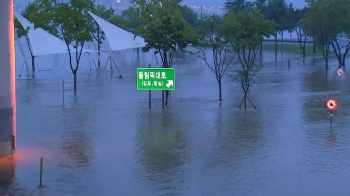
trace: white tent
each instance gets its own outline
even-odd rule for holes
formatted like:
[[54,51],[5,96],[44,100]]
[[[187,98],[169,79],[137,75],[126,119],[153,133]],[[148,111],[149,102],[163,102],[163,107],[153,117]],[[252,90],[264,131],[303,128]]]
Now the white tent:
[[[38,56],[56,54],[63,54],[68,53],[68,49],[65,42],[62,40],[47,32],[41,28],[37,28],[35,29],[33,24],[31,23],[25,18],[20,14],[14,12],[15,16],[24,28],[26,30],[29,26],[28,35],[29,41],[33,56]],[[96,51],[87,49],[83,48],[83,52],[98,52]],[[70,45],[70,48],[71,52],[75,52],[74,46]]]
[[[25,18],[20,14],[16,12],[14,12],[15,17],[16,17],[23,27],[25,29],[29,28],[27,33],[29,41],[31,51],[33,56],[39,56],[55,54],[66,54],[68,53],[68,49],[66,43],[62,40],[47,32],[41,28],[37,28],[35,29],[33,24],[31,23]],[[19,41],[19,39],[16,40],[18,40],[18,44],[21,50],[21,52],[25,61],[28,77],[30,80],[31,76],[31,75],[28,62],[24,53],[21,45]],[[88,53],[99,52],[97,51],[91,50],[83,48],[82,52],[87,53]],[[74,53],[76,52],[75,48],[71,45],[69,45],[70,50],[73,54]]]
[[111,56],[111,52],[116,51],[125,50],[127,49],[140,48],[144,47],[146,44],[143,38],[138,36],[137,35],[134,39],[134,34],[133,34],[122,29],[116,26],[101,18],[90,12],[89,13],[98,24],[100,26],[107,38],[110,46],[110,51],[106,62],[102,71],[106,68],[108,61],[108,60],[112,61]]
[[88,13],[91,15],[101,28],[105,34],[110,46],[112,51],[116,51],[135,48],[140,48],[145,46],[146,44],[143,38],[136,36],[134,40],[134,34],[133,34],[122,29],[112,24],[101,18],[90,12]]

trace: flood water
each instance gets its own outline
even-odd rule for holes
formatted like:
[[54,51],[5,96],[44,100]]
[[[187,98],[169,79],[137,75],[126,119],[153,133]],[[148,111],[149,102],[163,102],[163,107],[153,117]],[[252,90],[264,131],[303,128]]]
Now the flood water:
[[[2,170],[1,185],[5,188],[12,182],[19,189],[32,194],[89,196],[94,195],[199,195],[203,196],[222,195],[349,195],[350,158],[349,109],[349,78],[346,74],[340,78],[336,73],[337,63],[333,58],[330,63],[330,70],[325,75],[323,59],[307,59],[304,66],[298,55],[283,54],[275,64],[273,53],[264,51],[262,59],[257,60],[264,63],[248,95],[257,108],[253,108],[248,101],[248,109],[238,109],[243,93],[238,84],[232,81],[232,74],[237,65],[228,70],[223,83],[223,101],[220,108],[217,85],[214,75],[201,60],[193,56],[182,54],[175,59],[174,67],[176,71],[176,90],[171,93],[169,107],[162,111],[160,91],[152,91],[152,109],[148,110],[148,91],[136,91],[136,67],[148,67],[149,63],[156,64],[156,59],[149,54],[140,53],[139,59],[134,50],[115,52],[114,57],[123,78],[118,78],[118,71],[110,72],[109,65],[100,79],[93,65],[89,74],[89,56],[85,54],[79,71],[77,94],[73,94],[72,75],[64,55],[37,57],[37,70],[35,79],[27,81],[25,67],[17,81],[17,153],[13,162]],[[330,97],[336,98],[340,106],[333,114],[333,124],[330,126],[330,112],[326,109],[325,102]],[[46,188],[38,190],[40,157],[44,157],[43,184]],[[17,78],[21,71],[24,58],[17,52]],[[63,107],[62,78],[65,84],[65,104]],[[291,70],[286,64],[291,58]]]

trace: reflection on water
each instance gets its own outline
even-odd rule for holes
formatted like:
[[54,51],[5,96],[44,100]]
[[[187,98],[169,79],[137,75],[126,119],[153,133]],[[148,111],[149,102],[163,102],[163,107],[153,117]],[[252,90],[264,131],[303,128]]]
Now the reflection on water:
[[[37,192],[39,161],[40,157],[44,156],[44,185],[50,187],[48,190],[76,196],[105,195],[245,195],[344,195],[348,194],[349,169],[350,137],[348,133],[350,102],[348,94],[348,77],[339,78],[336,74],[336,61],[330,63],[330,71],[325,75],[323,60],[306,59],[304,67],[298,55],[284,54],[279,56],[276,67],[273,52],[263,52],[263,57],[257,60],[264,65],[249,93],[249,97],[258,109],[250,107],[246,110],[237,108],[244,94],[237,84],[231,81],[235,72],[239,67],[238,63],[229,68],[223,84],[223,101],[221,105],[217,100],[217,82],[214,75],[199,58],[185,54],[178,54],[175,59],[177,89],[171,93],[171,103],[165,111],[161,109],[161,93],[157,91],[152,92],[152,109],[148,110],[148,91],[136,91],[135,68],[140,67],[157,66],[157,60],[153,55],[140,52],[138,57],[135,50],[115,52],[113,57],[117,64],[118,69],[113,65],[113,73],[108,66],[102,78],[97,74],[87,55],[82,59],[78,80],[78,92],[74,95],[72,75],[64,55],[36,57],[37,69],[35,79],[31,80],[19,79],[17,83],[17,116],[18,158],[15,174],[14,167],[6,166],[1,179],[3,189],[15,182],[30,192]],[[330,97],[337,98],[340,107],[333,114],[333,124],[329,125],[329,112],[325,106],[325,101]],[[62,106],[62,78],[65,83],[65,107]],[[22,60],[17,58],[18,66],[22,65]],[[107,54],[103,53],[101,58],[106,60]],[[292,61],[288,70],[288,59]],[[119,70],[123,78],[119,79]]]
[[331,129],[331,132],[330,130],[329,134],[327,138],[328,142],[332,144],[336,144],[337,142],[337,136],[335,132]]
[[[78,166],[84,166],[88,164],[95,156],[94,149],[94,145],[92,141],[92,138],[98,137],[86,127],[86,113],[89,112],[82,110],[84,109],[78,108],[73,107],[65,110],[65,113],[62,119],[62,123],[65,127],[62,133],[62,137],[63,141],[62,149],[63,153],[67,154],[72,159],[77,161]],[[78,115],[74,114],[69,110],[81,110]]]
[[152,181],[156,181],[160,186],[156,188],[161,191],[164,190],[164,193],[171,194],[175,194],[176,190],[182,190],[181,186],[185,180],[182,175],[184,172],[181,166],[188,161],[190,155],[188,149],[186,149],[186,143],[183,138],[182,133],[183,132],[181,119],[170,113],[160,113],[154,114],[150,113],[141,113],[140,126],[137,132],[137,145],[140,162],[145,169],[147,178]]
[[13,194],[13,189],[11,185],[12,185],[15,179],[15,166],[16,154],[12,159],[11,156],[0,158],[0,195],[6,195],[10,193]]

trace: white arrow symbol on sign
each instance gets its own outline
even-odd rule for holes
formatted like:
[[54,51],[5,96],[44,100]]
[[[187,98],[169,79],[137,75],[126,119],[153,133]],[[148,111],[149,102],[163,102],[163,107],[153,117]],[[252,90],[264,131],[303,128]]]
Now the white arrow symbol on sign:
[[174,85],[173,80],[168,80],[168,83],[166,84],[167,88],[171,88],[169,87]]

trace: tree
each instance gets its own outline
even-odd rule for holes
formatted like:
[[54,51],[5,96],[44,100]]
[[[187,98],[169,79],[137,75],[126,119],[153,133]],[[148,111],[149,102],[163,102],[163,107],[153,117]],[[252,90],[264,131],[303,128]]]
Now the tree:
[[[105,35],[103,31],[95,20],[90,16],[89,17],[90,21],[92,26],[93,26],[93,31],[92,29],[91,34],[94,39],[97,43],[97,50],[100,51],[101,47],[102,41],[105,40]],[[114,9],[111,7],[107,9],[103,4],[99,3],[91,10],[91,12],[109,22],[114,14]],[[101,63],[102,62],[98,61],[98,69],[100,69]],[[98,52],[98,56],[100,57],[100,52]]]
[[110,20],[110,24],[111,23],[123,29],[125,28],[125,26],[124,28],[125,24],[124,20],[121,15],[113,15]]
[[[24,29],[24,28],[19,21],[15,18],[15,20],[14,22],[16,31],[18,38],[22,38],[20,37],[24,36],[26,41],[31,55],[32,63],[32,72],[34,75],[35,71],[35,57],[33,54],[33,53],[29,40],[28,33],[29,27],[28,29]],[[39,10],[38,5],[34,2],[29,2],[27,6],[25,6],[25,8],[21,14],[27,19],[29,20],[31,14],[36,12]]]
[[[204,16],[200,21],[202,33],[203,36],[200,38],[200,42],[199,46],[201,55],[200,57],[204,60],[207,66],[215,73],[216,79],[218,83],[219,89],[219,100],[222,101],[222,79],[228,66],[233,61],[234,57],[234,53],[230,49],[229,43],[232,39],[233,33],[238,28],[238,24],[235,19],[234,11],[229,11],[228,16],[232,22],[226,25],[228,26],[223,26],[222,20],[219,16],[215,15],[209,16]],[[211,64],[206,57],[206,50],[210,48],[213,61]]]
[[[248,97],[247,94],[251,85],[253,82],[254,77],[259,70],[259,68],[255,62],[257,52],[258,52],[261,42],[265,37],[269,37],[274,33],[274,29],[276,25],[273,21],[265,19],[258,9],[253,9],[252,11],[239,13],[237,17],[237,20],[240,25],[239,27],[240,31],[235,32],[236,36],[234,41],[231,41],[231,46],[235,52],[236,50],[239,61],[241,65],[241,69],[238,73],[237,77],[237,81],[241,87],[244,92],[244,96],[239,107],[241,107],[244,100],[244,108],[246,108],[246,104],[247,100],[255,107]],[[231,22],[230,18],[224,18],[224,25]]]
[[253,3],[249,1],[245,0],[227,0],[225,4],[225,8],[228,12],[228,10],[232,10],[235,12],[233,13],[238,13],[244,11],[246,11],[253,7]]
[[[290,30],[291,28],[290,21],[288,18],[288,7],[285,0],[268,0],[268,2],[266,8],[266,18],[272,20],[274,20],[277,25],[275,27],[275,56],[277,59],[277,35],[279,34],[283,35],[284,30]],[[283,40],[283,38],[282,36],[282,40]]]
[[[36,13],[32,15],[32,19],[36,27],[47,26],[52,27],[49,29],[55,29],[58,35],[65,43],[67,47],[69,58],[70,67],[74,77],[74,91],[78,90],[77,89],[77,74],[81,57],[83,50],[84,44],[89,41],[92,41],[91,31],[93,30],[93,27],[89,21],[87,11],[93,9],[93,1],[89,0],[70,0],[67,2],[58,2],[58,0],[38,0],[40,3],[40,10]],[[76,53],[74,58],[75,62],[73,62],[73,53]],[[73,48],[70,48],[72,44]]]
[[[121,16],[124,22],[123,25],[124,29],[134,34],[134,35],[138,35],[136,31],[135,30],[139,25],[140,27],[140,8],[134,7],[130,7],[127,9],[122,11],[122,12]],[[137,48],[137,55],[139,55],[139,48]]]
[[260,14],[261,12],[266,18],[266,10],[267,4],[267,0],[256,0],[254,3],[255,7],[259,10],[260,10]]
[[[287,6],[286,20],[285,29],[286,30],[291,34],[294,30],[296,25],[295,21],[294,17],[295,19],[295,9],[292,3],[289,3]],[[283,38],[283,31],[282,34],[282,48],[283,46],[283,42],[284,44],[283,40],[284,36]]]
[[[136,32],[145,39],[146,45],[142,50],[147,53],[150,49],[154,49],[156,54],[160,56],[163,69],[164,68],[171,68],[173,64],[173,58],[177,51],[182,51],[193,41],[192,37],[194,36],[192,28],[187,24],[182,15],[180,9],[180,0],[155,0],[147,4],[144,0],[135,0],[135,5],[139,6],[141,10],[140,26],[136,28]],[[166,90],[165,106],[167,106],[169,94],[169,90]]]
[[[303,36],[305,41],[306,40],[306,36],[305,29],[302,28],[302,24],[300,23],[301,19],[303,19],[305,15],[308,11],[308,7],[303,7],[305,8],[299,9],[299,8],[294,10],[293,19],[292,17],[293,23],[294,25],[295,23],[295,31],[297,35],[297,38],[299,42],[300,49],[303,49],[302,44],[303,40]],[[304,44],[305,46],[305,43]]]
[[182,12],[183,17],[186,21],[188,24],[192,26],[192,28],[197,28],[199,25],[198,18],[198,14],[196,12],[186,5],[182,5],[180,8],[181,14]]
[[314,39],[316,45],[322,49],[323,56],[325,60],[326,70],[328,70],[328,66],[329,50],[331,44],[335,51],[340,66],[344,65],[345,57],[350,48],[350,46],[346,46],[344,55],[342,55],[339,44],[337,40],[339,34],[343,32],[348,32],[349,26],[350,25],[348,12],[349,6],[349,1],[347,0],[343,1],[339,0],[308,0],[309,7],[309,11],[306,13],[305,18],[300,21],[303,26],[309,33]]
[[135,28],[136,29],[139,25],[140,27],[140,8],[134,7],[130,7],[127,9],[122,11],[121,16],[124,21],[124,23],[123,28],[127,31],[132,32],[130,33],[136,34]]
[[333,17],[332,31],[334,31],[333,34],[331,42],[332,47],[335,54],[337,58],[339,65],[339,67],[345,66],[345,60],[348,53],[350,49],[350,41],[347,42],[344,47],[344,52],[343,54],[341,50],[342,48],[338,40],[341,34],[345,34],[345,35],[348,39],[350,32],[350,12],[349,14],[350,6],[350,0],[333,0],[329,2],[331,4],[329,10],[328,8],[329,16]]

